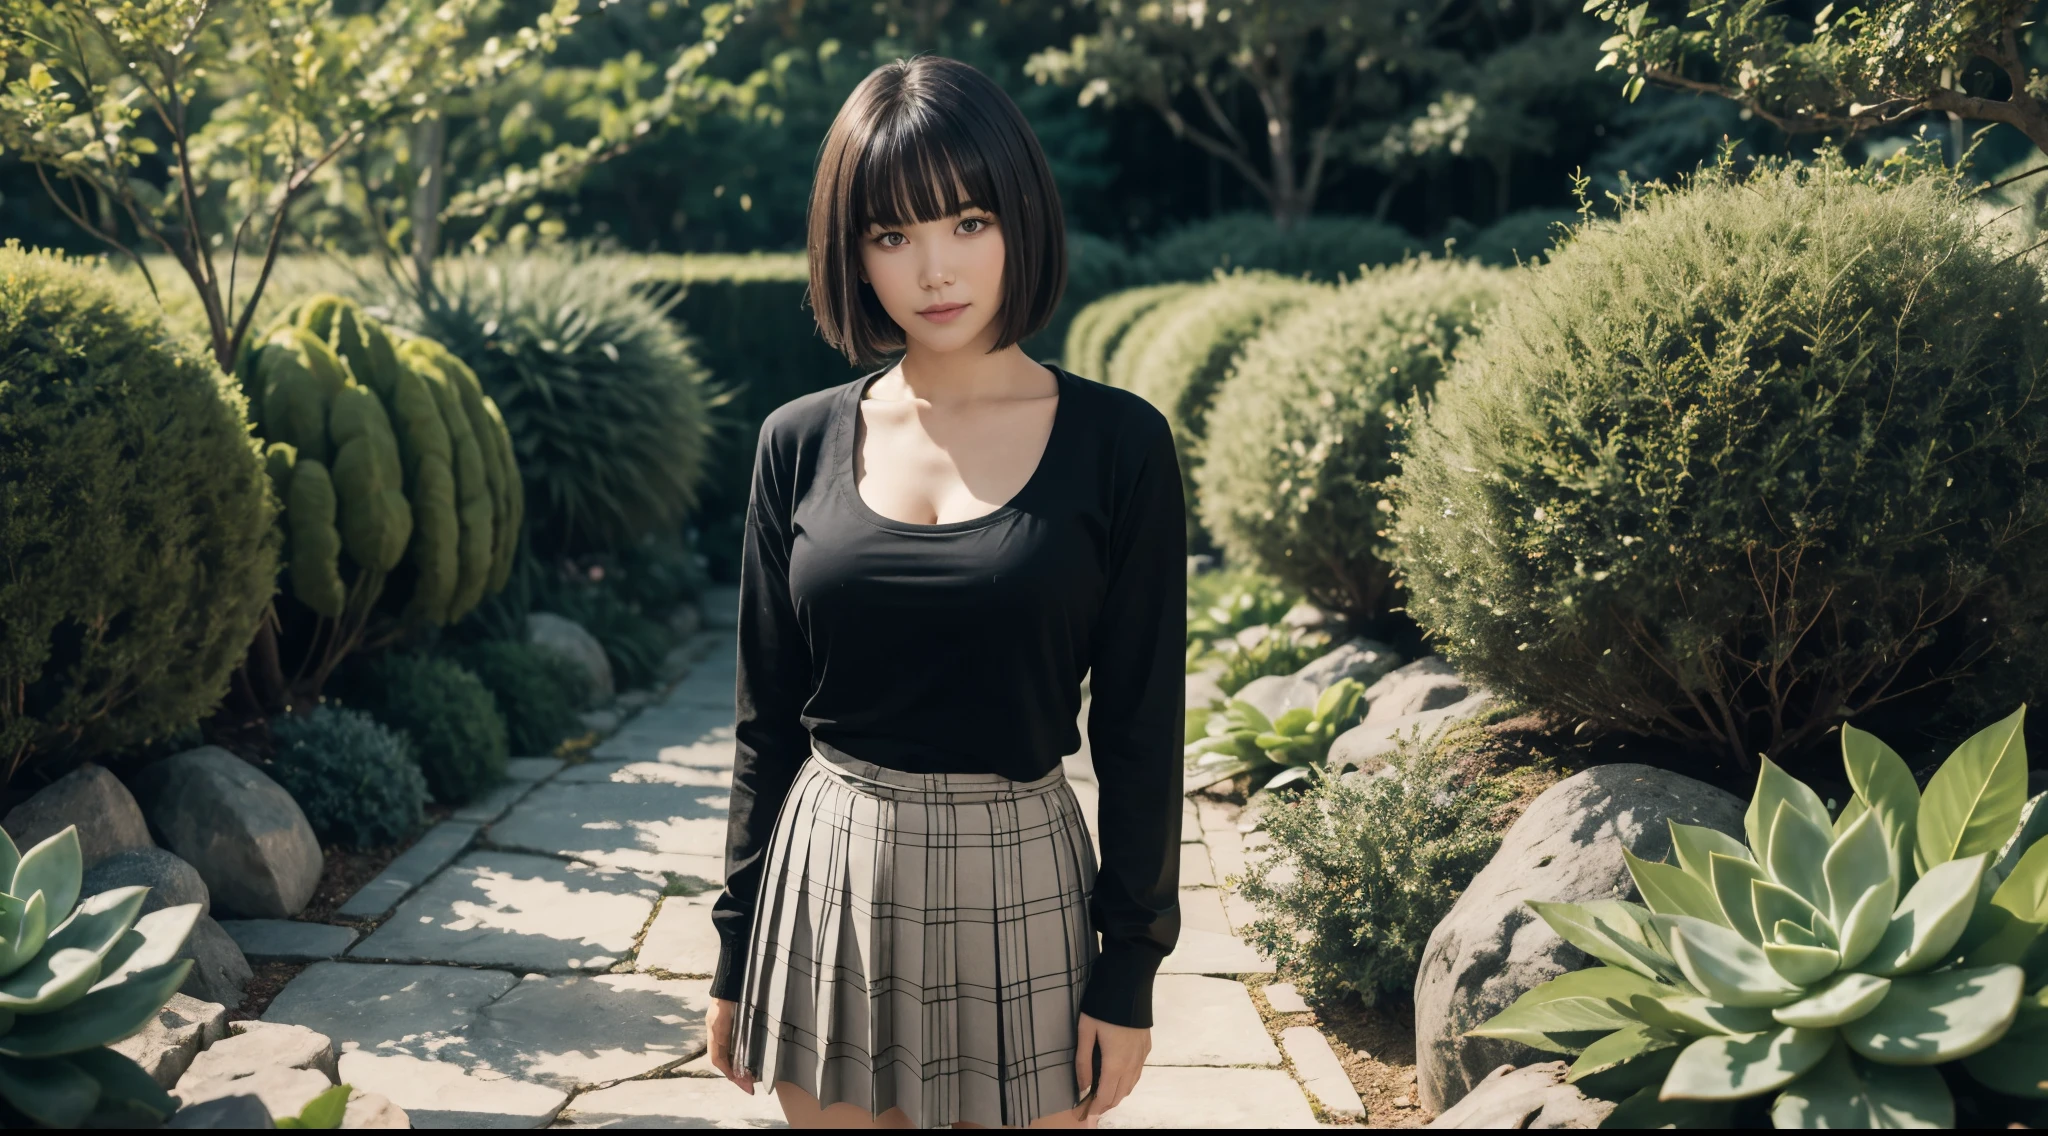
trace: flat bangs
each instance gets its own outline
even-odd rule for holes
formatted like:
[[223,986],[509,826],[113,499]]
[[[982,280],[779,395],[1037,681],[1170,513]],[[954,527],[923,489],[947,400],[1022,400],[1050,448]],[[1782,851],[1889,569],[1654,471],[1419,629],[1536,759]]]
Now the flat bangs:
[[976,207],[1002,216],[1001,197],[989,157],[950,114],[907,115],[873,134],[860,154],[852,182],[852,211],[856,233],[872,225],[895,226],[936,221]]

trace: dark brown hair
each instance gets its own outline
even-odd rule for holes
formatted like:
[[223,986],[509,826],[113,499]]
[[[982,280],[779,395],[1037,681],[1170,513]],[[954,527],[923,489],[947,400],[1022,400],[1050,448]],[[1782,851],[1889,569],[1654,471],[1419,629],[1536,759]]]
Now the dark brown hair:
[[851,93],[833,122],[821,147],[808,218],[810,297],[822,337],[857,365],[873,364],[905,346],[904,332],[886,313],[871,286],[860,279],[860,245],[871,223],[891,226],[942,219],[973,207],[995,213],[1005,252],[998,351],[1045,327],[1066,284],[1065,231],[1057,190],[1044,154],[1022,113],[1004,91],[975,68],[947,57],[921,55],[879,66]]

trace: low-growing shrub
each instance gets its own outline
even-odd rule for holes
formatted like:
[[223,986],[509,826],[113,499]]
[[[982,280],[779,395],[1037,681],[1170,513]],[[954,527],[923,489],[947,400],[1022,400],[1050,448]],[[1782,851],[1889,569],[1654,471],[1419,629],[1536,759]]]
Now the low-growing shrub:
[[491,640],[460,648],[453,656],[489,689],[504,717],[511,752],[521,755],[549,755],[564,740],[584,732],[576,710],[589,698],[589,678],[584,668],[556,652],[523,641]]
[[1398,409],[1417,392],[1432,389],[1472,325],[1495,301],[1506,283],[1503,273],[1458,261],[1412,261],[1370,274],[1273,321],[1248,343],[1211,407],[1193,496],[1207,528],[1232,562],[1256,567],[1299,589],[1318,605],[1360,620],[1378,616],[1388,607],[1391,577],[1381,481],[1395,472]]
[[12,245],[0,251],[0,344],[9,362],[0,379],[0,764],[0,780],[25,773],[55,778],[81,762],[193,727],[217,707],[266,610],[278,569],[274,506],[260,454],[247,433],[245,399],[207,354],[173,340],[156,312],[131,306],[109,272]]
[[1149,346],[1141,352],[1120,353],[1113,374],[1117,384],[1147,399],[1169,419],[1175,437],[1183,481],[1190,548],[1208,544],[1200,522],[1193,473],[1198,462],[1211,403],[1243,344],[1291,312],[1324,296],[1326,288],[1264,273],[1241,273],[1224,277],[1186,292],[1153,309],[1143,321],[1151,325]]
[[650,618],[639,606],[623,596],[617,589],[601,583],[553,582],[535,602],[534,609],[554,612],[581,624],[603,646],[620,690],[648,687],[658,680],[664,658],[676,644],[675,634],[663,623]]
[[1070,372],[1098,382],[1108,382],[1109,363],[1124,337],[1141,318],[1153,309],[1190,289],[1194,285],[1178,283],[1131,288],[1111,294],[1088,305],[1077,314],[1069,328],[1062,357],[1062,366]]
[[360,848],[393,845],[411,835],[423,822],[427,785],[406,736],[360,711],[322,704],[305,713],[274,719],[270,730],[277,749],[267,772],[292,795],[323,843],[337,843]]
[[1368,1006],[1384,995],[1403,996],[1413,987],[1423,946],[1460,893],[1499,847],[1503,809],[1518,795],[1507,781],[1471,769],[1458,744],[1468,731],[1457,730],[1430,739],[1404,739],[1388,757],[1389,771],[1323,779],[1295,800],[1273,799],[1262,812],[1271,852],[1251,865],[1240,891],[1261,915],[1249,928],[1249,938],[1307,997],[1322,1001],[1353,992]]
[[1508,214],[1487,226],[1460,237],[1451,250],[1454,254],[1485,264],[1504,267],[1532,263],[1543,257],[1580,218],[1578,212],[1562,209],[1529,209]]
[[2038,640],[2048,603],[2048,331],[2048,299],[2036,267],[1989,237],[1961,189],[1942,173],[1907,177],[1825,161],[1807,166],[1766,165],[1747,177],[1712,169],[1682,190],[1651,193],[1616,219],[1586,225],[1504,301],[1425,406],[1392,485],[1395,547],[1411,615],[1464,674],[1521,702],[1678,743],[1746,766],[1754,754],[1792,754],[1841,721],[1913,693],[1949,690],[1960,675],[2005,668],[2038,689]]
[[350,704],[365,710],[378,721],[406,734],[435,802],[458,807],[503,779],[509,754],[505,721],[490,690],[471,672],[450,658],[416,653],[390,653],[366,666],[344,687]]
[[1255,269],[1328,282],[1357,276],[1363,268],[1395,263],[1417,250],[1415,242],[1400,228],[1365,218],[1329,215],[1303,218],[1282,229],[1267,213],[1233,213],[1202,221],[1163,236],[1139,255],[1152,280],[1206,280],[1215,270]]

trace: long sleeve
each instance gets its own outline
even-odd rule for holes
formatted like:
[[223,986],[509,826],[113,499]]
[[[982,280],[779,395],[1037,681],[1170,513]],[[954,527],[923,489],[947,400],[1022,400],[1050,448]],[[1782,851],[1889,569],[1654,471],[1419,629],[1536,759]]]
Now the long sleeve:
[[1102,951],[1083,997],[1082,1011],[1107,1023],[1137,1027],[1151,1026],[1153,976],[1178,939],[1180,924],[1177,896],[1182,815],[1186,562],[1184,499],[1175,446],[1164,418],[1154,414],[1142,419],[1154,428],[1138,447],[1139,468],[1130,490],[1113,515],[1107,592],[1092,644],[1088,733],[1099,789],[1100,868],[1090,914],[1102,937]]
[[725,889],[714,903],[712,918],[720,939],[720,956],[711,989],[713,998],[738,1000],[743,994],[748,944],[768,847],[779,811],[811,746],[809,732],[799,716],[810,690],[812,672],[808,645],[798,621],[789,585],[791,453],[777,453],[773,416],[761,429],[743,539],[737,631],[736,748],[730,798]]

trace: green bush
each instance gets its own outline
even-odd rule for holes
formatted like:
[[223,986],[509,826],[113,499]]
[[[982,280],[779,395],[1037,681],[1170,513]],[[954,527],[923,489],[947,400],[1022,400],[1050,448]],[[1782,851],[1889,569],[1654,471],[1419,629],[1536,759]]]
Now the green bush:
[[1125,336],[1147,313],[1189,290],[1194,285],[1176,283],[1131,288],[1108,295],[1086,306],[1075,317],[1069,328],[1061,358],[1063,367],[1072,373],[1100,382],[1109,382],[1109,362]]
[[380,724],[364,712],[320,704],[307,712],[274,719],[270,726],[276,749],[268,773],[292,795],[323,843],[331,842],[361,848],[394,845],[414,833],[423,821],[427,786],[405,735]]
[[1251,865],[1240,891],[1261,916],[1248,928],[1250,941],[1311,999],[1326,1000],[1350,992],[1370,1006],[1384,995],[1404,997],[1412,988],[1427,939],[1472,877],[1488,862],[1501,841],[1503,810],[1517,795],[1505,781],[1469,770],[1457,746],[1468,731],[1458,730],[1428,740],[1405,739],[1388,757],[1390,772],[1319,779],[1310,791],[1293,800],[1273,799],[1263,813],[1271,853]]
[[663,623],[650,618],[642,608],[605,582],[590,583],[569,581],[550,583],[534,600],[533,609],[555,612],[582,625],[600,642],[612,667],[618,690],[650,687],[660,679],[662,661],[676,644],[676,635]]
[[551,650],[520,641],[496,640],[465,646],[453,656],[491,691],[504,717],[509,745],[515,755],[551,755],[560,742],[584,732],[577,710],[589,697],[589,677],[581,666]]
[[1191,646],[1229,638],[1246,627],[1278,623],[1300,598],[1277,581],[1261,573],[1237,566],[1190,574],[1187,579],[1187,603],[1186,636]]
[[1735,761],[1796,751],[1848,716],[2011,657],[2030,682],[2037,671],[2031,641],[2048,613],[2048,413],[2048,298],[2035,268],[1989,238],[1959,188],[1940,175],[1900,178],[1823,164],[1762,168],[1745,180],[1720,170],[1580,231],[1505,301],[1426,406],[1393,489],[1396,549],[1412,615],[1463,673],[1521,702],[1673,741]]
[[1267,325],[1246,347],[1210,410],[1202,463],[1194,470],[1195,499],[1205,523],[1232,563],[1255,567],[1299,589],[1319,606],[1358,619],[1377,617],[1387,608],[1391,582],[1380,481],[1394,472],[1397,409],[1414,393],[1431,389],[1477,317],[1492,306],[1506,282],[1502,273],[1456,261],[1414,261],[1374,272]]
[[173,342],[156,315],[120,300],[111,273],[11,244],[0,252],[0,345],[10,362],[0,380],[0,653],[0,773],[57,777],[79,762],[193,727],[219,704],[269,602],[277,571],[275,512],[260,456],[245,427],[243,398],[209,357]]
[[465,803],[503,779],[509,754],[506,723],[491,692],[476,675],[452,659],[416,653],[390,653],[363,668],[344,688],[348,701],[386,725],[407,735],[435,802],[454,807]]
[[1459,239],[1452,251],[1456,254],[1490,265],[1503,266],[1532,263],[1542,257],[1558,242],[1561,234],[1581,219],[1575,210],[1530,209],[1508,214],[1488,226]]
[[1293,674],[1330,651],[1333,645],[1327,633],[1277,627],[1253,645],[1219,652],[1225,667],[1215,680],[1224,693],[1233,695],[1254,679],[1267,676]]
[[1171,232],[1144,250],[1138,257],[1148,278],[1156,281],[1205,280],[1218,270],[1252,269],[1331,282],[1358,276],[1362,268],[1396,263],[1417,250],[1414,241],[1400,228],[1365,218],[1341,216],[1312,216],[1283,229],[1267,214],[1237,213],[1224,215]]
[[504,417],[524,485],[529,537],[540,555],[561,556],[623,548],[648,532],[677,529],[697,506],[719,397],[711,390],[691,344],[671,322],[667,308],[644,295],[632,272],[612,258],[563,250],[445,260],[438,292],[421,308],[397,290],[376,298],[398,324],[443,345],[474,372]]

